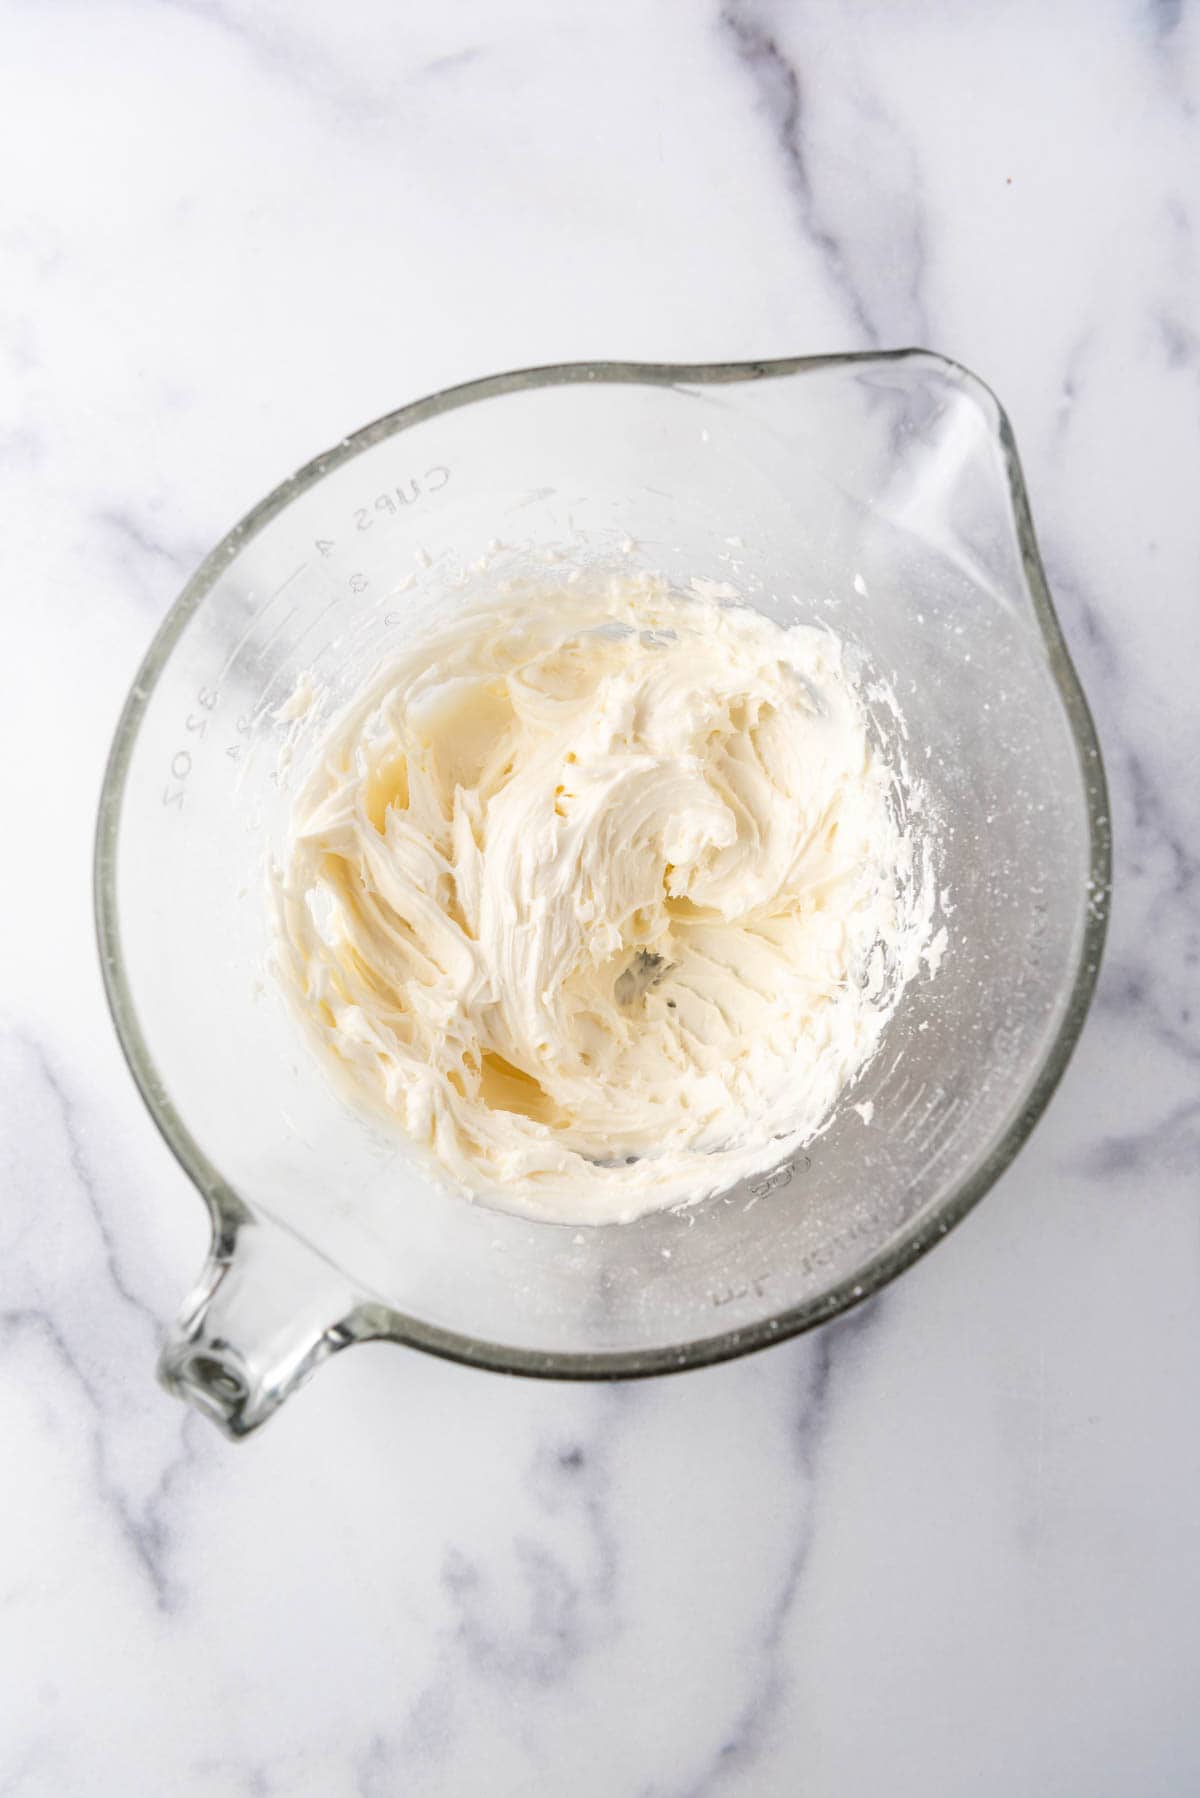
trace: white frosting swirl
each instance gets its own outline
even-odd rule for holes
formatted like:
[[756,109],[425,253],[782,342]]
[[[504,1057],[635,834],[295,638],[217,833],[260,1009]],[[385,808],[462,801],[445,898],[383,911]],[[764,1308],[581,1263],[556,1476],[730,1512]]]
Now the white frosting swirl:
[[895,816],[895,774],[877,755],[836,637],[811,625],[785,629],[746,607],[687,598],[644,578],[590,595],[570,586],[464,616],[381,671],[326,735],[295,808],[288,863],[278,882],[277,965],[306,1026],[353,1081],[470,1193],[537,1217],[582,1223],[614,1222],[703,1196],[773,1164],[820,1129],[844,1086],[862,1068],[929,940],[933,890]]

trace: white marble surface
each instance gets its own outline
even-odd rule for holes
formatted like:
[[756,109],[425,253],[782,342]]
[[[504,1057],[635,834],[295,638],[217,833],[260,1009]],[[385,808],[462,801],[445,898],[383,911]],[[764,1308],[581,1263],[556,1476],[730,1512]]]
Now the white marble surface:
[[[0,1793],[377,1798],[379,1794],[782,1795],[1172,1795],[1200,1789],[1200,1230],[1200,739],[1195,690],[1200,634],[1200,12],[1193,0],[895,4],[450,4],[104,0],[87,5],[0,4],[0,537],[6,652],[0,665],[5,920],[0,937]],[[341,1356],[259,1436],[236,1450],[158,1391],[151,1372],[164,1325],[201,1263],[203,1213],[142,1111],[108,1027],[90,938],[90,833],[103,756],[127,682],[152,630],[206,546],[290,468],[379,411],[452,381],[506,366],[590,356],[715,359],[917,341],[959,357],[995,384],[1013,414],[1062,619],[1097,714],[1113,789],[1119,888],[1098,1004],[1061,1091],[1020,1160],[958,1233],[851,1323],[735,1366],[636,1387],[574,1389],[507,1381],[380,1346]]]

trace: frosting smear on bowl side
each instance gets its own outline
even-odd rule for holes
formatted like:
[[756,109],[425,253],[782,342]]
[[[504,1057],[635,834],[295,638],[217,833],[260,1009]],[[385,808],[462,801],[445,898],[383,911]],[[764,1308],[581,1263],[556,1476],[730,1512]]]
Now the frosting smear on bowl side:
[[934,896],[928,856],[899,822],[902,770],[883,759],[836,636],[811,624],[784,628],[745,606],[687,597],[652,578],[627,578],[590,593],[569,585],[463,615],[380,670],[319,743],[294,811],[285,866],[274,874],[276,967],[296,1011],[330,1063],[469,1194],[530,1216],[574,1223],[624,1222],[648,1210],[694,1201],[775,1164],[823,1127],[840,1093],[866,1063],[931,937]]

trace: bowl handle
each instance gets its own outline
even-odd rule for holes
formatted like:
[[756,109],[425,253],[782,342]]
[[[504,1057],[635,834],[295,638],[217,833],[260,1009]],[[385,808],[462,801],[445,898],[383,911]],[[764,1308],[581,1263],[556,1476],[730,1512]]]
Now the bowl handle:
[[218,1226],[205,1269],[170,1332],[159,1359],[159,1378],[170,1392],[195,1406],[235,1440],[255,1430],[334,1351],[373,1334],[360,1292],[341,1272],[285,1227],[260,1214]]

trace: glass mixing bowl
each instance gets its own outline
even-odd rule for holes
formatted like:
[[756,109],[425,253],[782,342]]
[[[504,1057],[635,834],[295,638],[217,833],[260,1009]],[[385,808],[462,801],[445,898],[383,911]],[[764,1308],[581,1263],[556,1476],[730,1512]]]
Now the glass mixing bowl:
[[[161,1377],[237,1436],[254,1428],[335,1348],[382,1337],[497,1370],[566,1378],[644,1375],[717,1361],[793,1335],[870,1295],[946,1233],[986,1191],[1026,1138],[1063,1070],[1091,996],[1105,927],[1110,862],[1105,784],[1095,733],[1047,594],[1010,427],[992,393],[967,371],[929,352],[913,351],[709,366],[590,364],[509,373],[446,391],[382,418],[308,465],[255,508],[208,557],[168,615],[138,674],[119,723],[99,806],[96,884],[99,940],[110,1006],[133,1074],[163,1135],[208,1203],[214,1232],[208,1265],[163,1350]],[[475,588],[532,568],[552,576],[556,560],[599,570],[610,564],[733,583],[749,602],[782,621],[823,617],[899,695],[913,757],[942,819],[939,885],[948,895],[949,948],[937,977],[911,983],[877,1054],[822,1136],[773,1170],[685,1213],[590,1230],[530,1221],[455,1199],[423,1178],[401,1139],[339,1097],[265,976],[264,856],[281,845],[290,804],[286,701],[305,670],[340,700],[375,664]]]

